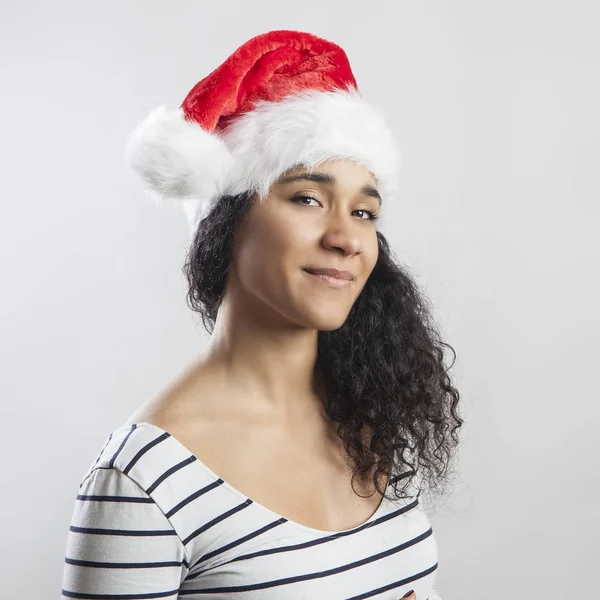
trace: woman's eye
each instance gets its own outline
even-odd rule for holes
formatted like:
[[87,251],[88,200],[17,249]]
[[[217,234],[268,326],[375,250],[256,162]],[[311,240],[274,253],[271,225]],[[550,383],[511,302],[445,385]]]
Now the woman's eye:
[[372,211],[369,209],[358,209],[357,212],[362,212],[367,214],[370,216],[366,219],[363,220],[375,220],[378,218],[378,214],[376,214]]
[[[361,217],[362,220],[375,220],[378,218],[378,214],[375,213],[369,209],[359,209],[353,212],[358,212],[365,213],[370,216],[366,217],[368,218]],[[310,201],[311,200],[320,204],[319,200],[315,198],[309,196],[303,195],[295,196],[290,199],[294,202],[298,202],[301,200],[306,200]]]
[[320,202],[318,200],[312,197],[308,196],[296,196],[292,198],[292,201],[305,200],[312,200],[316,202]]

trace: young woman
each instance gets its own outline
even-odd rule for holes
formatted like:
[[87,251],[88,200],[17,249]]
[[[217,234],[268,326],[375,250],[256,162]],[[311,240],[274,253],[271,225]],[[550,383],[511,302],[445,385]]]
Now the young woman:
[[184,270],[189,285],[188,304],[199,313],[211,337],[207,347],[168,385],[110,434],[81,483],[69,533],[62,594],[66,598],[356,599],[440,599],[433,589],[439,554],[431,526],[421,503],[423,486],[434,491],[445,480],[461,420],[457,412],[459,394],[451,384],[443,360],[443,344],[435,330],[424,299],[406,271],[396,262],[376,223],[395,198],[399,154],[381,115],[361,98],[344,51],[335,44],[301,31],[274,31],[252,38],[191,90],[178,111],[156,110],[134,131],[127,147],[132,164],[158,197],[180,202],[190,221],[192,239]]

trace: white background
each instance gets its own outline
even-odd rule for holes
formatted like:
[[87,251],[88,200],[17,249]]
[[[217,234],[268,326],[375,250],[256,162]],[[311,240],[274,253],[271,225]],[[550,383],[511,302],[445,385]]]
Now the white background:
[[206,343],[207,335],[185,305],[182,266],[189,232],[182,212],[154,206],[124,162],[123,147],[128,132],[156,105],[178,106],[190,88],[251,36],[273,29],[306,30],[340,44],[347,52],[363,95],[385,112],[404,153],[402,194],[381,225],[398,257],[409,266],[435,306],[437,322],[459,356],[453,372],[465,418],[456,485],[451,496],[431,518],[440,551],[437,587],[443,600],[595,598],[599,527],[598,434],[599,236],[600,84],[600,4],[592,1],[472,0],[436,1],[161,1],[37,1],[0,4],[0,132],[2,180],[0,223],[1,286],[1,510],[0,565],[3,597],[49,599],[60,595],[66,537],[79,482],[109,432],[168,381]]

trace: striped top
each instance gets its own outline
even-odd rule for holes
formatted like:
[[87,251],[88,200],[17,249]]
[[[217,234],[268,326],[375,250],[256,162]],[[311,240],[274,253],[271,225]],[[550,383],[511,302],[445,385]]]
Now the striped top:
[[437,547],[430,523],[419,502],[419,489],[406,500],[395,500],[392,489],[383,499],[375,513],[362,525],[346,530],[333,532],[310,528],[281,516],[249,498],[223,480],[173,436],[153,424],[139,422],[112,431],[81,482],[68,532],[61,598],[104,599],[271,600],[356,600],[360,599],[397,600],[413,589],[419,600],[441,600],[433,589],[437,565]]

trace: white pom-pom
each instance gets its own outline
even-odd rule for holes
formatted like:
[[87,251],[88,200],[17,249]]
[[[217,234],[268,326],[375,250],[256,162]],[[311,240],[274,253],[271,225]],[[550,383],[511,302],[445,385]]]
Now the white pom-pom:
[[224,182],[233,165],[234,160],[225,143],[218,135],[207,132],[196,122],[186,120],[182,108],[170,112],[164,105],[156,108],[137,126],[127,139],[125,150],[128,163],[141,177],[146,184],[148,190],[158,202],[186,199],[191,199],[203,204],[211,204],[222,191]]

